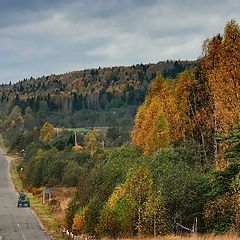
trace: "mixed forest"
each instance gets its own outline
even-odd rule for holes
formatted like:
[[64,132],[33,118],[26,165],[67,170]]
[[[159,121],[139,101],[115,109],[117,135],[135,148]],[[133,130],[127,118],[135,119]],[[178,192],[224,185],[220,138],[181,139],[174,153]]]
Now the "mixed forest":
[[139,64],[128,67],[119,67],[91,69],[72,72],[60,75],[53,75],[44,77],[25,79],[14,84],[2,84],[0,87],[0,102],[2,114],[9,115],[15,106],[18,106],[23,117],[29,114],[34,118],[34,125],[39,125],[46,121],[52,122],[55,126],[70,127],[113,126],[111,125],[128,126],[134,123],[134,118],[138,106],[143,103],[146,94],[150,83],[156,76],[159,71],[167,78],[175,78],[178,73],[186,69],[191,69],[195,63],[188,61],[167,61],[154,64]]
[[[218,34],[204,41],[202,48],[202,55],[194,62],[169,61],[152,64],[87,70],[20,81],[14,84],[0,85],[0,107],[1,113],[0,126],[1,132],[10,145],[12,151],[22,152],[23,157],[19,169],[24,169],[20,173],[26,188],[32,191],[42,187],[75,187],[75,194],[68,206],[63,224],[77,235],[85,234],[112,238],[138,236],[154,236],[172,233],[185,233],[197,222],[198,232],[222,234],[232,231],[239,233],[240,225],[240,27],[234,19],[226,24],[223,34]],[[66,129],[70,127],[90,127],[75,137],[74,132]],[[104,127],[105,131],[99,131],[97,127]]]

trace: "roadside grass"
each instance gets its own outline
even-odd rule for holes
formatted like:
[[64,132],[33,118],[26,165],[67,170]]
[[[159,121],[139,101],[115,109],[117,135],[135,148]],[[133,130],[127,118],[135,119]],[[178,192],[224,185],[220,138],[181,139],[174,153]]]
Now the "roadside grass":
[[1,134],[0,135],[0,149],[1,147],[5,154],[6,153],[10,150],[6,147],[6,145],[3,138]]
[[[63,238],[60,232],[59,228],[60,224],[54,217],[47,206],[43,204],[40,197],[28,192],[27,194],[30,200],[31,206],[31,208],[35,213],[40,220],[47,232],[55,239],[59,240],[63,240],[66,238]],[[15,158],[11,160],[10,167],[10,171],[12,178],[16,191],[20,192],[23,188],[23,184],[17,170],[19,163],[19,159]]]
[[[139,239],[148,240],[238,240],[240,239],[237,235],[233,233],[234,234],[220,235],[197,235],[181,236],[171,235],[163,236],[148,238],[120,238],[117,240],[141,240]],[[107,238],[104,239],[107,240]]]
[[18,192],[22,190],[23,188],[22,180],[21,180],[17,171],[18,166],[18,162],[17,158],[15,158],[11,160],[10,165],[10,172],[12,179],[13,182],[16,190]]

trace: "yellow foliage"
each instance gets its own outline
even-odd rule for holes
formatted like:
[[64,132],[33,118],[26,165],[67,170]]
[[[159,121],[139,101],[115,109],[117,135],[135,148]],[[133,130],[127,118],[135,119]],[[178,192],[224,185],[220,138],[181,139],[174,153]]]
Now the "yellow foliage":
[[129,203],[134,205],[135,204],[140,202],[143,205],[147,198],[151,195],[153,183],[151,174],[148,168],[144,166],[140,166],[134,171],[129,175],[126,181],[123,186],[123,188],[125,192],[125,196]]
[[74,147],[73,145],[72,150],[81,152],[85,150],[84,149],[83,146],[79,145],[75,146]]
[[202,63],[205,69],[214,102],[215,112],[215,120],[217,124],[217,132],[221,134],[225,134],[234,129],[240,122],[240,84],[239,80],[240,76],[240,29],[237,23],[233,20],[229,21],[225,28],[223,37],[217,36],[207,42],[206,46],[207,50],[207,54],[203,59]]
[[89,152],[92,157],[94,154],[97,150],[99,146],[99,142],[97,136],[97,132],[94,130],[87,132],[87,134],[85,136],[84,141],[85,149]]
[[45,122],[45,123],[41,129],[40,131],[40,135],[39,139],[46,142],[52,139],[53,139],[54,135],[54,129],[53,125],[47,122]]
[[122,186],[117,186],[112,194],[109,199],[107,203],[107,204],[110,208],[114,208],[114,207],[118,201],[123,195],[124,194],[124,190]]
[[191,85],[193,81],[193,79],[191,73],[187,71],[180,73],[177,78],[177,81],[175,91],[177,102],[178,108],[180,111],[182,117],[185,122],[185,125],[189,125],[190,120],[189,118],[189,114],[191,106],[190,107],[189,98],[191,89]]
[[42,149],[38,149],[37,151],[36,158],[41,158],[43,156],[44,152]]
[[154,153],[156,151],[160,148],[163,148],[169,146],[170,142],[169,129],[169,125],[167,120],[165,116],[160,112],[155,118],[152,126],[146,139],[146,144],[144,148],[145,153],[148,154]]
[[178,140],[184,137],[185,131],[184,122],[182,118],[181,114],[178,108],[176,96],[172,87],[170,80],[164,80],[161,76],[157,76],[157,78],[152,83],[147,96],[143,105],[139,109],[136,116],[135,123],[135,127],[132,133],[132,139],[133,143],[143,148],[144,154],[150,154],[154,152],[160,148],[167,147],[170,143],[170,141]]
[[218,218],[227,214],[234,206],[234,201],[233,197],[226,193],[226,194],[221,197],[218,198],[207,203],[205,207],[204,215],[207,220],[211,219]]

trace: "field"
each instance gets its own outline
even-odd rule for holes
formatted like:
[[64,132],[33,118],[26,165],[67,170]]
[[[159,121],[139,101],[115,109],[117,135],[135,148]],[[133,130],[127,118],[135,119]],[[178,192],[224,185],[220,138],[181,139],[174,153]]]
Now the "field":
[[[90,127],[86,127],[88,128],[54,128],[56,132],[59,131],[59,132],[64,131],[76,131],[78,133],[85,133],[90,131],[91,129],[92,131],[92,128]],[[109,127],[94,127],[93,129],[95,130],[98,132],[106,132],[108,128]]]

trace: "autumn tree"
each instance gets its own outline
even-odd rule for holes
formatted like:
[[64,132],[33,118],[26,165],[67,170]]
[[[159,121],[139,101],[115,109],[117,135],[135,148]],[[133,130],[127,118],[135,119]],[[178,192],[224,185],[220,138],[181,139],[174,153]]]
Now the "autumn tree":
[[106,204],[103,208],[100,215],[100,219],[99,223],[97,227],[97,232],[102,236],[109,236],[113,237],[122,236],[133,235],[135,228],[134,224],[135,218],[135,213],[134,209],[125,198],[125,192],[124,187],[121,185],[116,187],[112,194],[109,198]]
[[47,142],[52,139],[53,139],[54,135],[55,134],[53,125],[47,122],[45,122],[45,123],[42,127],[40,131],[40,135],[39,139],[43,141]]
[[212,95],[214,107],[214,113],[216,125],[216,133],[222,134],[221,133],[225,134],[235,128],[240,121],[240,79],[240,29],[238,25],[235,20],[230,20],[225,27],[223,36],[218,35],[209,40],[205,45],[205,55],[202,60],[202,64],[206,72],[210,88]]
[[28,130],[33,130],[35,126],[35,118],[34,120],[32,109],[29,107],[27,107],[25,111],[24,118],[24,128]]
[[153,183],[151,174],[147,167],[143,166],[139,166],[134,170],[130,171],[125,182],[122,184],[116,187],[112,194],[109,198],[106,204],[101,213],[100,220],[98,227],[98,231],[107,236],[132,235],[136,234],[141,235],[143,234],[144,224],[144,216],[145,206],[152,193],[152,187]]
[[152,184],[153,186],[152,178],[151,174],[148,168],[144,166],[139,166],[136,170],[129,174],[128,178],[124,184],[125,195],[126,199],[129,203],[131,205],[136,209],[137,220],[136,221],[136,227],[138,235],[141,235],[142,233],[143,217],[144,207],[147,201],[151,195],[152,193]]
[[149,90],[144,103],[139,109],[136,116],[135,123],[135,127],[132,133],[132,139],[133,143],[142,147],[145,154],[150,154],[160,148],[168,146],[172,142],[182,139],[184,137],[185,131],[182,120],[181,115],[178,108],[173,85],[170,80],[165,80],[162,76],[158,75],[156,79],[152,83]]
[[176,81],[175,91],[177,102],[178,108],[180,112],[183,122],[184,120],[184,125],[189,127],[189,128],[188,132],[191,128],[191,122],[190,118],[191,108],[190,100],[191,88],[193,81],[193,76],[191,72],[187,71],[180,73],[177,77],[177,83]]
[[87,132],[84,138],[84,142],[85,148],[90,154],[92,157],[94,154],[97,150],[99,146],[99,143],[97,133],[95,130],[90,130],[92,131]]
[[206,80],[206,84],[209,89],[209,103],[202,109],[204,113],[208,112],[208,117],[204,122],[208,123],[209,132],[212,134],[213,143],[208,145],[213,146],[213,158],[216,162],[218,166],[222,165],[224,157],[225,146],[221,145],[218,145],[216,139],[219,134],[226,134],[235,128],[239,124],[240,100],[240,71],[239,73],[240,65],[240,30],[238,25],[235,20],[229,21],[225,27],[223,37],[219,34],[215,36],[211,39],[207,39],[204,43],[203,48],[203,57],[198,60],[202,71],[202,75]]
[[89,210],[88,207],[83,207],[85,208],[80,208],[75,215],[73,221],[72,229],[74,234],[80,235],[83,234],[84,230],[84,224],[86,220],[84,219],[86,219],[86,215]]
[[152,235],[155,237],[158,235],[162,235],[166,233],[168,228],[166,218],[166,208],[164,199],[162,194],[159,190],[158,192],[151,194],[147,200],[145,206],[143,216],[143,232],[148,235]]
[[14,140],[18,134],[24,130],[24,119],[21,112],[20,108],[18,106],[14,106],[8,116],[5,117],[4,120],[2,120],[0,127],[2,132],[6,138],[7,139],[11,141],[15,141]]

